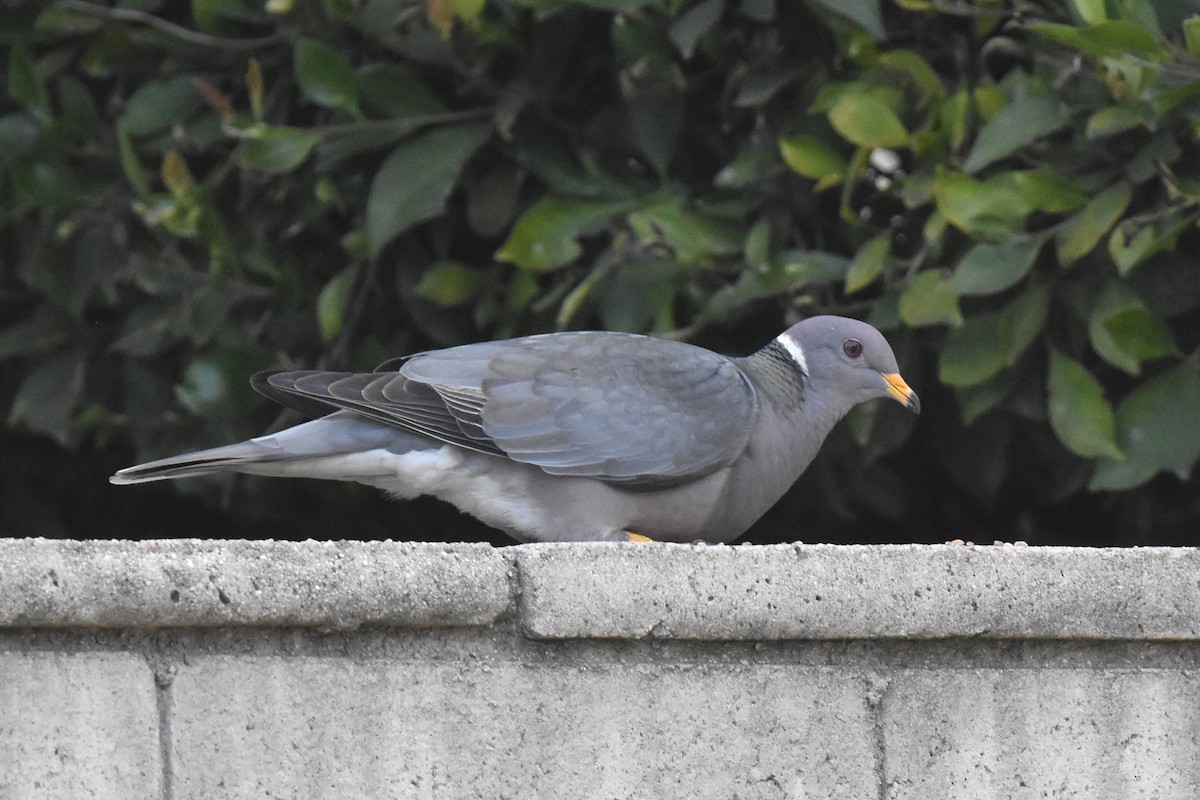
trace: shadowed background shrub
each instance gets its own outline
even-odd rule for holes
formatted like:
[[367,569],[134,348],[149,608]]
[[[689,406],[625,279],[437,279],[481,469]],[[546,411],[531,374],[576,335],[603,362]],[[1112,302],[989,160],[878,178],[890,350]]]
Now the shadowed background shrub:
[[363,486],[234,477],[116,490],[105,479],[117,466],[239,439],[298,420],[251,392],[248,375],[272,367],[370,369],[387,358],[421,349],[557,329],[609,328],[677,337],[732,353],[748,353],[803,315],[835,312],[867,319],[886,332],[926,411],[918,421],[887,402],[856,408],[794,490],[748,536],[753,541],[939,541],[951,538],[1087,544],[1195,543],[1200,507],[1200,268],[1193,257],[1200,243],[1200,22],[1183,2],[1081,0],[1010,7],[933,2],[722,0],[463,0],[89,2],[7,4],[0,16],[6,51],[0,151],[0,529],[6,535],[504,539],[435,500],[396,505]]

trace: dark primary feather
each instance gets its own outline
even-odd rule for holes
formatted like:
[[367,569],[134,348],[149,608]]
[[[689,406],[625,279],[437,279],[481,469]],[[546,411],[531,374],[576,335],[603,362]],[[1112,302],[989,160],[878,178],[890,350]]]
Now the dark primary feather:
[[[351,373],[316,371],[290,371],[263,375],[262,380],[270,387],[272,397],[279,393],[297,400],[286,404],[298,408],[307,404],[323,403],[326,407],[324,413],[340,409],[351,411],[374,421],[465,448],[494,455],[504,454],[481,433],[477,438],[468,434],[469,426],[460,425],[433,388],[407,380],[397,373]],[[390,394],[393,399],[387,399],[384,394]]]
[[370,373],[283,372],[257,379],[267,395],[301,411],[347,409],[377,421],[455,445],[532,464],[551,474],[586,476],[615,483],[660,486],[700,477],[730,464],[744,449],[753,423],[757,397],[748,379],[729,358],[687,344],[628,334],[586,332],[543,336],[469,345],[419,354],[383,366],[399,370]]

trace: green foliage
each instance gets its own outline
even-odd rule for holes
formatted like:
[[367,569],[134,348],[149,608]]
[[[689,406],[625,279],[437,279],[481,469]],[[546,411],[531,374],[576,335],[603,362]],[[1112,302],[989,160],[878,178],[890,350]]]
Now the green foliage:
[[1020,518],[1027,537],[1053,538],[1062,502],[1114,525],[1129,519],[1200,521],[1199,432],[1200,247],[1200,21],[1179,4],[1073,2],[1004,7],[909,0],[799,3],[639,0],[378,0],[368,3],[147,2],[131,7],[81,3],[16,4],[0,14],[8,43],[0,127],[0,405],[11,437],[46,436],[81,459],[115,446],[141,458],[257,434],[276,412],[245,389],[250,372],[283,364],[361,369],[416,348],[560,328],[607,327],[692,338],[728,351],[752,349],[799,315],[847,312],[883,327],[928,411],[917,428],[879,409],[855,413],[807,478],[809,528],[780,517],[763,538],[817,538],[856,518],[905,538],[959,534],[955,526],[982,526],[1001,539]]

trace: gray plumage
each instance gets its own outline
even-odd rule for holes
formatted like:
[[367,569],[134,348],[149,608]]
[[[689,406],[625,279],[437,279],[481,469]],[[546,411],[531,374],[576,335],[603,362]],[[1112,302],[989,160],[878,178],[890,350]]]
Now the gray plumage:
[[519,539],[539,541],[625,539],[628,531],[661,540],[726,542],[741,534],[781,496],[811,461],[831,427],[857,402],[889,395],[918,411],[917,397],[899,377],[893,352],[880,333],[865,323],[838,317],[815,317],[796,324],[750,358],[729,358],[689,344],[630,334],[595,332],[558,333],[430,351],[387,362],[374,373],[295,371],[255,375],[254,386],[269,397],[319,419],[242,443],[156,461],[119,471],[111,482],[125,484],[227,471],[264,475],[354,480],[378,487],[400,498],[432,493]]

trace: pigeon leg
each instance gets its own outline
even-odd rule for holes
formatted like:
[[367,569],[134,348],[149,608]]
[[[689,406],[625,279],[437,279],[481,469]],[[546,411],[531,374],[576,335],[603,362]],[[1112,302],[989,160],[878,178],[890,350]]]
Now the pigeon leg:
[[645,543],[655,541],[650,538],[630,531],[625,531],[626,537],[626,541],[630,542]]

